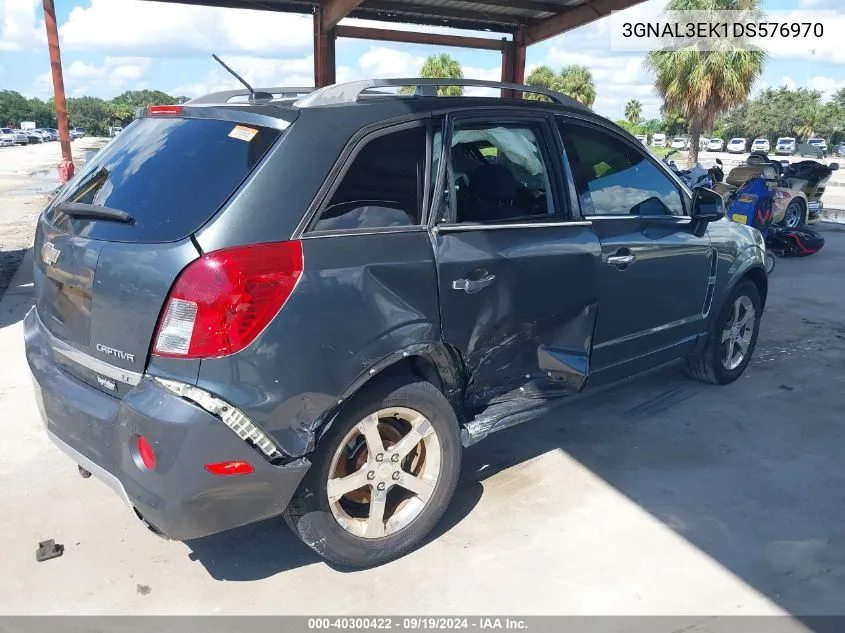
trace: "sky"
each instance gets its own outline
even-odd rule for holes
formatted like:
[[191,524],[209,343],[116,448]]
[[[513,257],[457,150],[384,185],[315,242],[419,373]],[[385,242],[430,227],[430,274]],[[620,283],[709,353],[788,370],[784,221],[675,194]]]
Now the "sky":
[[[237,9],[223,9],[133,0],[55,0],[67,95],[111,98],[126,90],[148,88],[191,97],[216,90],[241,86],[212,60],[209,54],[216,53],[255,86],[313,86],[311,16]],[[527,48],[527,72],[543,63],[555,68],[576,62],[591,68],[598,93],[594,110],[612,119],[622,118],[625,103],[632,98],[642,101],[644,118],[657,117],[661,100],[653,91],[653,77],[643,66],[643,51],[612,51],[610,31],[619,20],[638,21],[661,10],[665,0],[650,0],[623,12]],[[845,0],[763,0],[764,11],[786,12],[803,22],[824,14],[826,31],[824,39],[795,39],[772,49],[763,75],[752,92],[782,85],[818,89],[826,96],[845,85],[845,43],[839,45],[836,34],[845,34]],[[13,89],[29,97],[49,98],[52,88],[41,0],[0,0],[0,89]],[[446,51],[461,62],[465,78],[500,79],[500,52],[344,39],[336,41],[337,81],[371,77],[416,77],[426,55]],[[460,34],[465,32],[433,27],[393,25],[387,27]],[[342,23],[383,28],[383,24],[347,19]],[[499,38],[501,34],[464,33]],[[822,10],[835,11],[834,15],[815,13]]]

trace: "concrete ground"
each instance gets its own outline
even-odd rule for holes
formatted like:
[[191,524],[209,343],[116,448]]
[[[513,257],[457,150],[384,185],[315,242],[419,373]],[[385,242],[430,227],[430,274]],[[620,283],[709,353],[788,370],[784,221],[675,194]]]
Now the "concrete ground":
[[[466,451],[460,483],[451,509],[430,540],[411,555],[369,571],[349,572],[326,565],[295,539],[278,519],[188,543],[162,541],[141,528],[112,492],[96,480],[79,478],[74,465],[45,438],[36,409],[23,352],[21,320],[33,302],[29,261],[25,262],[0,303],[0,407],[4,413],[0,458],[1,614],[633,614],[711,616],[763,614],[845,614],[845,367],[845,226],[823,225],[826,247],[812,258],[777,261],[755,359],[742,379],[727,387],[706,386],[687,379],[676,364],[567,407],[555,415],[501,432]],[[51,538],[66,545],[63,557],[37,564],[33,555],[39,541]]]

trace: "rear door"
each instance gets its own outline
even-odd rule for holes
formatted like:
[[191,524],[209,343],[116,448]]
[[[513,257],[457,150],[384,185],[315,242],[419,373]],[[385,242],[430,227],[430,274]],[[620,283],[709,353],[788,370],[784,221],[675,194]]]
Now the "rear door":
[[[435,199],[432,230],[437,267],[443,340],[461,353],[470,379],[466,390],[466,403],[472,411],[511,396],[547,398],[581,390],[589,367],[589,355],[597,308],[596,275],[601,247],[589,223],[573,215],[559,186],[562,163],[554,158],[561,152],[549,118],[495,112],[483,115],[458,115],[447,121]],[[440,147],[442,135],[437,135],[435,146]]]
[[690,350],[698,334],[706,332],[707,296],[715,275],[715,252],[706,233],[695,234],[686,210],[690,200],[682,187],[645,151],[629,139],[603,126],[572,118],[560,118],[558,124],[565,146],[582,213],[590,219],[601,243],[600,302],[592,358],[592,368],[597,373],[591,384],[620,378],[683,354]]
[[[189,236],[210,218],[233,193],[283,131],[284,121],[275,126],[238,126],[237,121],[169,116],[161,118],[142,118],[126,128],[125,132],[99,152],[57,196],[40,218],[35,239],[34,282],[38,317],[52,336],[56,358],[71,374],[108,393],[119,395],[144,371],[152,337],[165,299],[180,270],[200,255]],[[102,217],[103,209],[128,213],[129,220]],[[244,130],[233,135],[236,126]]]

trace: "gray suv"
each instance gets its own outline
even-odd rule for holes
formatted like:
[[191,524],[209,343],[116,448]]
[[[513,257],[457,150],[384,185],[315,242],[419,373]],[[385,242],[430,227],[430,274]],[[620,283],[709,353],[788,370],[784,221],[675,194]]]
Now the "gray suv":
[[[681,358],[694,378],[721,385],[738,379],[751,359],[767,294],[763,241],[756,230],[725,220],[721,197],[707,189],[691,191],[631,135],[566,96],[496,81],[368,80],[324,88],[298,98],[272,99],[273,88],[235,103],[231,92],[203,97],[182,105],[150,107],[86,165],[49,204],[39,219],[34,247],[36,304],[25,320],[26,353],[48,435],[81,469],[106,481],[150,531],[174,539],[193,539],[281,514],[306,544],[328,559],[349,566],[376,565],[414,548],[440,519],[456,488],[463,449],[497,430],[540,416],[572,395]],[[437,96],[437,86],[458,84],[540,93],[548,100]],[[391,94],[389,90],[414,85],[414,94]]]

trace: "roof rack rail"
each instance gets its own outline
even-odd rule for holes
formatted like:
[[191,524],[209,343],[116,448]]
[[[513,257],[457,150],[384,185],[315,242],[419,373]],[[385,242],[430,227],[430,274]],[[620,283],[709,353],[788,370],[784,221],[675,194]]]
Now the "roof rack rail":
[[412,86],[416,88],[414,96],[437,96],[437,88],[441,86],[462,86],[506,89],[543,95],[547,97],[557,104],[574,107],[587,108],[583,104],[568,96],[551,90],[520,84],[495,81],[468,79],[457,79],[402,78],[398,79],[372,79],[360,80],[327,86],[314,91],[296,101],[293,105],[298,108],[354,103],[358,100],[362,93],[375,88]]
[[[220,91],[208,94],[189,100],[186,104],[194,105],[201,104],[215,104],[226,103],[235,97],[246,96],[250,96],[249,90],[245,89],[234,89],[232,90]],[[270,88],[256,88],[254,93],[259,94],[264,93],[273,95],[273,98],[295,98],[300,97],[304,94],[312,93],[315,89],[312,87],[272,87]]]

